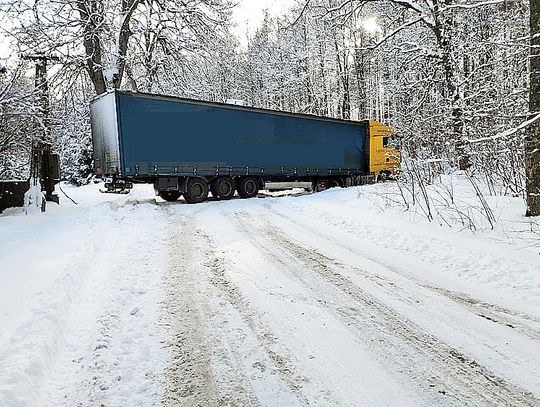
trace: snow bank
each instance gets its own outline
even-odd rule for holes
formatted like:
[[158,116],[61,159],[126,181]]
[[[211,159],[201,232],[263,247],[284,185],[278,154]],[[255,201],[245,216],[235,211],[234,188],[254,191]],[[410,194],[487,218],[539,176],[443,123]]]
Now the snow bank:
[[63,198],[61,207],[49,203],[47,213],[24,216],[22,209],[13,209],[0,218],[0,345],[0,406],[71,405],[149,405],[159,398],[160,387],[157,383],[166,358],[162,350],[159,335],[159,299],[161,295],[161,276],[165,260],[159,256],[160,238],[145,239],[148,230],[163,224],[156,207],[136,200],[136,196],[104,196],[98,192],[98,185],[78,189],[64,187],[80,205],[75,205]]
[[[291,216],[305,215],[317,219],[321,229],[327,225],[340,228],[344,233],[357,237],[363,253],[370,256],[388,259],[391,264],[430,281],[460,292],[497,303],[501,303],[540,316],[540,218],[525,218],[525,204],[521,198],[505,196],[484,196],[495,217],[492,229],[473,187],[465,176],[454,176],[451,180],[433,187],[430,193],[441,198],[431,209],[434,215],[432,223],[428,220],[421,202],[405,207],[397,183],[378,184],[343,190],[336,189],[313,195],[283,198],[280,207]],[[443,204],[440,190],[450,186],[454,204],[450,205]]]

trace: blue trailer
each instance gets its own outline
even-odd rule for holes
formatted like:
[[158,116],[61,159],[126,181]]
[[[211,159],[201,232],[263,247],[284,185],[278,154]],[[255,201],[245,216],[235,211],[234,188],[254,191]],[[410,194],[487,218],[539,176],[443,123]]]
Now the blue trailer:
[[385,141],[392,133],[390,128],[372,121],[349,121],[299,114],[157,95],[114,91],[101,96],[91,102],[91,117],[95,172],[113,178],[113,182],[107,185],[112,190],[123,189],[131,186],[133,182],[152,182],[159,196],[170,201],[177,200],[182,194],[189,203],[205,202],[210,190],[214,198],[226,200],[232,198],[236,191],[241,198],[255,197],[267,182],[309,182],[316,189],[338,186],[357,185],[368,177],[396,170],[396,151],[386,147]]

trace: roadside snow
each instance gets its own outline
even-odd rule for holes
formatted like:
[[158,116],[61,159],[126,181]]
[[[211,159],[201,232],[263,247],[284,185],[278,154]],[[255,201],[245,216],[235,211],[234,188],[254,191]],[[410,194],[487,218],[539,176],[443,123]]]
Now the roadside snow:
[[0,216],[0,322],[0,406],[87,405],[148,405],[159,396],[160,389],[154,377],[164,368],[165,354],[161,348],[159,332],[159,301],[162,295],[160,281],[166,259],[159,255],[163,240],[146,231],[166,225],[154,204],[137,202],[135,197],[103,197],[95,186],[78,189],[70,188],[69,193],[82,204],[75,206],[64,200],[61,208],[49,203],[47,214],[32,216],[16,216],[19,210],[9,210],[13,216]]

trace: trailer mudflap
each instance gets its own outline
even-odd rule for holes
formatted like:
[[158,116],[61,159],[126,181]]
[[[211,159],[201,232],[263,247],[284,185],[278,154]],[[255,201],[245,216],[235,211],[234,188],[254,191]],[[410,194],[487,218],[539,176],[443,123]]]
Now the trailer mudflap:
[[157,192],[168,191],[182,191],[184,186],[182,180],[177,177],[158,177],[154,184],[154,188]]

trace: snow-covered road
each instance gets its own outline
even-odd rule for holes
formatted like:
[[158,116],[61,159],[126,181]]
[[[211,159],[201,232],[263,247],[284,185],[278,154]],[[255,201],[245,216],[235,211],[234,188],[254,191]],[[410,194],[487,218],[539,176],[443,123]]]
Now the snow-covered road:
[[537,248],[518,248],[487,233],[477,235],[408,220],[378,212],[356,189],[328,191],[320,194],[188,205],[155,201],[149,188],[139,187],[129,196],[96,195],[96,186],[70,190],[81,205],[54,209],[48,215],[35,217],[0,216],[0,406],[271,405],[513,405],[540,406],[540,259]]

